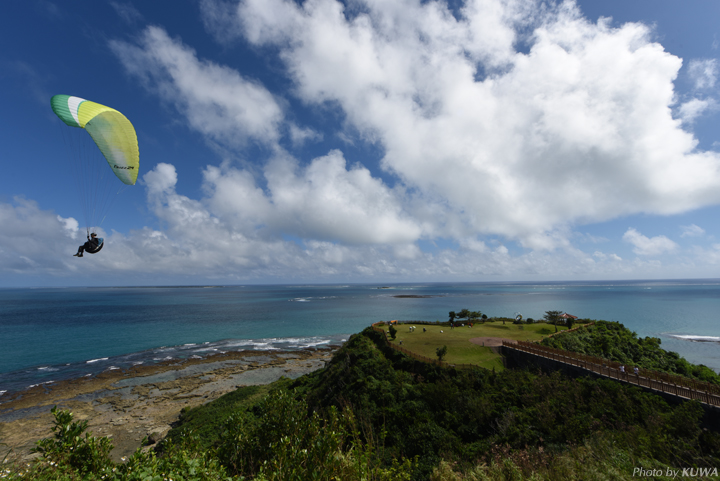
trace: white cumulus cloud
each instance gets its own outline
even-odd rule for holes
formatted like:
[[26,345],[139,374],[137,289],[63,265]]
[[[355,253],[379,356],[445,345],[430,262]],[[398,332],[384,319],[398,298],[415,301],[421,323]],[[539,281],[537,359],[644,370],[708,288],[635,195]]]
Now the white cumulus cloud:
[[184,114],[189,125],[209,138],[224,145],[234,146],[250,138],[273,145],[280,136],[278,129],[283,117],[282,110],[272,94],[260,83],[229,68],[207,61],[199,60],[192,48],[185,45],[178,39],[172,39],[161,27],[147,27],[136,44],[114,40],[109,45],[130,74],[142,80],[149,89],[158,93],[162,99],[171,104]]
[[702,228],[694,224],[686,226],[681,226],[682,232],[681,237],[697,237],[701,236],[705,234],[705,230]]
[[[206,24],[224,42],[241,36],[259,46],[278,48],[296,95],[307,104],[337,104],[346,116],[346,125],[384,148],[383,169],[415,193],[408,201],[430,236],[442,234],[460,238],[470,235],[496,234],[520,240],[526,246],[543,249],[566,245],[553,231],[569,223],[591,223],[640,212],[662,214],[678,213],[720,201],[720,160],[715,152],[696,151],[697,140],[671,114],[675,99],[674,82],[682,62],[653,40],[648,26],[632,22],[614,29],[607,21],[588,22],[571,1],[543,10],[540,2],[466,1],[456,16],[441,2],[399,2],[365,1],[347,6],[333,0],[310,0],[301,4],[285,0],[250,0],[231,4],[203,1]],[[683,119],[689,121],[710,105],[687,104]],[[528,53],[515,50],[518,40],[529,43]],[[430,209],[444,213],[433,218],[419,217]]]
[[323,136],[321,133],[309,128],[304,128],[291,124],[289,128],[290,128],[290,138],[292,142],[295,146],[301,145],[308,141],[313,141],[322,140]]
[[683,122],[687,124],[692,124],[698,117],[707,112],[717,110],[718,106],[716,101],[713,99],[700,99],[694,98],[680,105],[679,111],[679,115]]
[[717,59],[694,59],[689,62],[688,72],[697,90],[712,89],[715,85],[717,80],[718,70]]
[[78,222],[72,218],[66,218],[40,208],[36,202],[20,197],[15,197],[11,203],[0,203],[0,223],[4,226],[0,233],[0,273],[4,276],[26,273],[41,278],[54,276],[65,277],[78,271],[77,258],[71,257],[77,250],[78,245],[85,241],[78,229]]
[[314,159],[310,165],[299,172],[294,163],[283,159],[271,163],[266,170],[268,187],[272,192],[272,201],[284,226],[304,238],[339,240],[346,244],[391,244],[413,242],[419,237],[421,230],[417,224],[404,216],[397,204],[395,195],[380,181],[372,177],[367,169],[358,165],[347,169],[345,160],[340,151],[332,151],[326,156]]
[[639,255],[648,256],[654,256],[670,252],[678,248],[677,244],[665,236],[661,235],[650,238],[641,234],[640,232],[633,228],[629,228],[623,236],[623,240],[633,245],[633,252]]

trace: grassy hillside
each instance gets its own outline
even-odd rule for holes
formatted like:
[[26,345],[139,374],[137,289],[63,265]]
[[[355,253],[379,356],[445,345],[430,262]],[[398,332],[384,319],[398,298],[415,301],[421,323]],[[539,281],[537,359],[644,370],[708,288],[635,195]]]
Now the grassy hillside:
[[[476,338],[489,337],[528,341],[539,341],[551,334],[555,333],[555,326],[544,323],[524,324],[514,324],[510,321],[502,322],[494,322],[476,323],[471,327],[467,326],[452,328],[446,325],[438,325],[434,324],[426,325],[415,324],[416,330],[409,329],[413,324],[398,324],[396,339],[391,341],[422,356],[435,359],[437,347],[448,346],[447,354],[444,360],[454,364],[473,364],[490,370],[494,369],[499,370],[504,369],[500,354],[494,352],[488,347],[471,343],[469,339]],[[559,331],[565,330],[565,326],[558,326]]]

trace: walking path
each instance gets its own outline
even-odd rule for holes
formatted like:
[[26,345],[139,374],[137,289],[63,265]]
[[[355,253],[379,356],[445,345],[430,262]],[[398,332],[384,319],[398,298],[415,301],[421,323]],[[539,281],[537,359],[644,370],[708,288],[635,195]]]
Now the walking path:
[[501,350],[504,342],[515,342],[514,340],[496,337],[477,337],[475,338],[471,338],[469,341],[474,344],[483,346],[488,347],[495,353],[500,355],[502,354]]
[[502,346],[504,342],[515,342],[512,340],[503,338],[495,337],[476,337],[469,340],[472,344],[481,345],[487,347],[493,347]]

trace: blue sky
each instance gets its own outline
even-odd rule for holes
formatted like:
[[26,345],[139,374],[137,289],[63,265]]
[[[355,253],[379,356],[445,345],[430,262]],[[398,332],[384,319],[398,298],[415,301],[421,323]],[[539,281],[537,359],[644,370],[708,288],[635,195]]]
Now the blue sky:
[[[359,1],[211,0],[162,2],[30,0],[6,4],[0,22],[0,85],[4,94],[0,134],[4,145],[0,181],[0,286],[37,286],[311,282],[523,281],[606,279],[718,278],[720,266],[720,173],[718,91],[720,39],[720,4],[713,1],[621,1],[552,3],[533,1]],[[108,241],[102,253],[78,259],[71,256],[84,239],[87,222],[77,192],[94,188],[94,182],[79,182],[72,166],[78,154],[66,145],[67,128],[52,112],[48,101],[53,94],[70,94],[110,106],[126,115],[138,131],[140,174],[137,184],[116,195],[98,231]]]

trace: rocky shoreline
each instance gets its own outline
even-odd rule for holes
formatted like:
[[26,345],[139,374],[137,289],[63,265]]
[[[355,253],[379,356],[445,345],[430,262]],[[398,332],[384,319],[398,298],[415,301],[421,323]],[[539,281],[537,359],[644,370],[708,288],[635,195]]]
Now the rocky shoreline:
[[88,420],[88,431],[97,436],[110,436],[115,447],[111,453],[115,461],[132,454],[146,436],[156,440],[161,439],[178,419],[182,409],[207,403],[240,386],[268,384],[283,377],[296,378],[323,367],[331,358],[336,349],[310,349],[291,351],[240,351],[214,355],[201,359],[174,360],[148,366],[140,365],[124,371],[118,370],[106,371],[96,376],[63,381],[49,385],[40,385],[14,395],[11,399],[0,404],[0,460],[11,452],[11,457],[32,458],[31,450],[37,440],[52,436],[53,417],[50,411],[53,406],[73,411],[75,420]]

